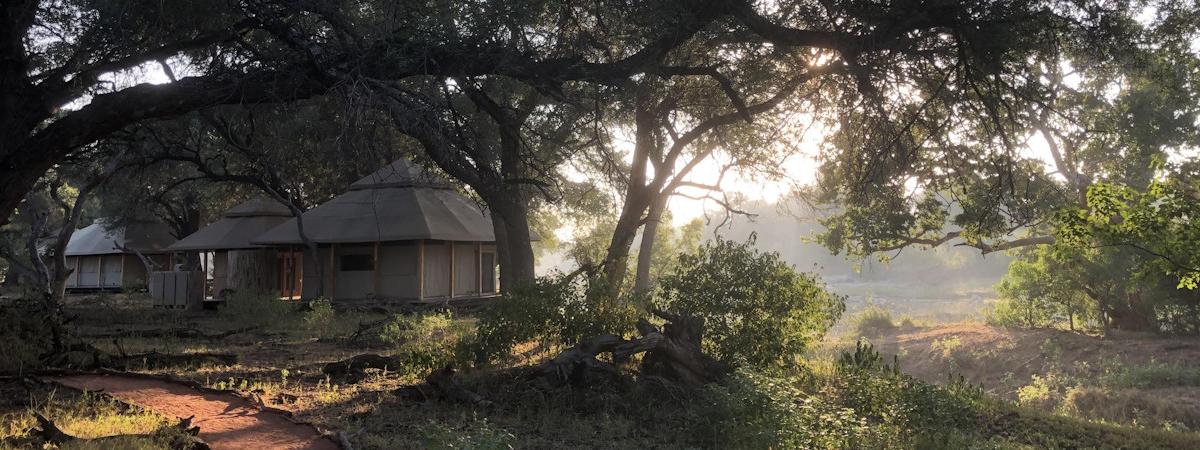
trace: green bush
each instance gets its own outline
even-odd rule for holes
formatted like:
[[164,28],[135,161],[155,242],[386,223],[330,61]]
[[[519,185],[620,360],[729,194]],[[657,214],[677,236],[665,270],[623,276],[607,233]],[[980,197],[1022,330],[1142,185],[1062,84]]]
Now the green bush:
[[396,349],[393,356],[401,366],[394,369],[411,374],[424,374],[456,361],[458,345],[467,331],[462,323],[456,322],[450,312],[422,312],[408,315],[398,314],[381,328],[378,334],[379,341]]
[[660,280],[657,302],[664,310],[693,315],[704,320],[706,325],[704,351],[728,364],[745,363],[756,366],[779,366],[792,364],[812,341],[820,338],[840,316],[844,309],[844,299],[829,292],[811,275],[798,272],[775,253],[764,253],[753,249],[753,240],[742,243],[720,240],[703,245],[695,254],[681,256],[675,271]]
[[260,293],[240,292],[234,293],[227,297],[219,312],[223,316],[240,325],[245,326],[280,327],[286,328],[293,325],[297,316],[295,309],[295,305],[291,302],[279,299],[277,294],[269,293]]
[[831,402],[829,397],[805,392],[797,381],[784,377],[763,375],[742,368],[723,383],[706,386],[706,393],[711,404],[697,424],[696,434],[708,436],[715,448],[752,448],[759,449],[778,448],[795,449],[818,448],[870,448],[880,439],[865,418],[850,409]]
[[52,349],[51,335],[44,321],[45,316],[40,307],[28,301],[20,300],[12,304],[0,306],[0,372],[10,372],[14,373],[30,369],[36,369],[42,365],[38,357]]
[[308,308],[302,315],[302,322],[305,328],[312,334],[323,336],[330,331],[330,328],[335,319],[335,312],[331,301],[323,296],[308,303]]
[[875,305],[871,305],[856,315],[853,320],[854,326],[857,336],[874,337],[878,337],[896,330],[897,326],[894,321],[889,311],[881,307]]
[[569,279],[561,275],[541,277],[533,283],[517,287],[505,293],[503,297],[491,304],[478,315],[476,339],[472,345],[477,361],[482,362],[492,361],[510,354],[516,345],[528,342],[537,342],[546,348],[564,345],[574,345],[584,338],[602,334],[624,334],[632,330],[639,312],[632,302],[605,302],[596,300],[604,290],[601,283],[581,278]]

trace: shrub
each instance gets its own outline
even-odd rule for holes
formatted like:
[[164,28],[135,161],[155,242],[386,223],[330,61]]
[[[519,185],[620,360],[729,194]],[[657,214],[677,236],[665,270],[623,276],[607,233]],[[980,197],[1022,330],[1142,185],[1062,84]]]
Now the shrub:
[[663,309],[695,316],[704,320],[706,325],[704,351],[726,363],[742,362],[757,366],[784,365],[792,363],[812,341],[821,337],[840,316],[844,309],[844,299],[830,293],[811,275],[797,272],[776,253],[762,253],[752,248],[753,240],[742,243],[720,240],[703,245],[696,253],[680,257],[675,271],[660,280],[657,302]]
[[302,314],[302,321],[306,329],[311,333],[322,335],[328,331],[335,318],[335,312],[331,301],[323,296],[308,303],[308,310]]
[[286,327],[292,325],[296,317],[294,305],[290,302],[279,299],[277,295],[270,293],[239,293],[232,293],[225,301],[220,310],[220,314],[243,326],[261,326]]
[[879,337],[887,333],[894,331],[897,327],[889,311],[881,307],[875,305],[871,305],[855,316],[853,320],[855,330],[858,336],[873,337]]
[[394,357],[400,365],[396,370],[412,374],[423,374],[442,367],[455,361],[457,348],[465,332],[464,326],[454,320],[451,312],[423,312],[409,315],[398,314],[380,329],[378,337],[381,342],[395,348]]
[[9,305],[0,306],[0,372],[16,372],[41,367],[39,355],[48,352],[52,346],[50,333],[44,321],[45,316],[40,307],[31,302],[22,300]]
[[796,381],[785,377],[762,375],[742,368],[727,379],[726,383],[709,385],[705,391],[712,405],[704,412],[696,434],[706,435],[710,433],[714,448],[869,448],[869,443],[878,440],[866,419],[852,409],[838,405],[826,396],[809,394],[800,389]]
[[636,307],[630,302],[597,302],[595,296],[604,291],[599,282],[582,279],[569,279],[560,275],[541,277],[532,283],[514,288],[481,312],[478,317],[476,339],[472,345],[477,361],[487,362],[509,354],[517,344],[529,342],[538,342],[547,348],[559,345],[574,345],[584,338],[602,334],[623,334],[632,330],[638,316]]

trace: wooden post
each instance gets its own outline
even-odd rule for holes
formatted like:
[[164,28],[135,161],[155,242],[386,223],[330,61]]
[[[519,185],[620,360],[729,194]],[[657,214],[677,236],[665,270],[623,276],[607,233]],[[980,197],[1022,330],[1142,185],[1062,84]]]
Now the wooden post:
[[474,255],[477,272],[476,273],[476,294],[482,296],[483,293],[482,286],[482,245],[480,242],[476,242]]
[[105,285],[104,283],[105,279],[104,274],[105,258],[104,255],[99,255],[98,267],[98,284],[102,289]]
[[74,266],[75,286],[80,287],[81,280],[79,266],[81,257],[77,255],[74,259]]
[[417,240],[418,248],[418,265],[417,269],[418,281],[418,300],[423,299],[424,297],[424,249],[423,240]]
[[373,248],[373,284],[374,294],[377,298],[381,296],[381,285],[380,262],[380,242],[376,241]]
[[336,255],[337,243],[330,243],[329,254],[330,292],[328,297],[332,300],[332,299],[336,298],[336,278],[337,274]]
[[455,281],[456,277],[455,268],[455,261],[456,245],[454,241],[446,241],[449,249],[449,266],[450,270],[449,277],[449,289],[447,298],[453,298],[454,296]]

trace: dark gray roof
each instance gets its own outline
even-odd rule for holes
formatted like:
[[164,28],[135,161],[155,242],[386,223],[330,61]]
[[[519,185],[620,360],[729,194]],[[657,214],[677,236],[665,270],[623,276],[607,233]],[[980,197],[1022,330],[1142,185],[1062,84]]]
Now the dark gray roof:
[[142,253],[160,253],[169,252],[168,247],[176,241],[166,225],[158,223],[148,223],[139,222],[117,227],[110,230],[106,228],[106,221],[98,220],[93,224],[78,230],[73,235],[64,252],[64,256],[79,256],[109,254],[131,253],[135,250]]
[[261,247],[250,242],[264,232],[285,222],[292,217],[290,211],[286,206],[266,197],[257,197],[236,206],[227,211],[221,219],[180,240],[169,248],[174,251],[191,251],[245,249]]
[[[349,191],[302,214],[305,235],[312,241],[319,243],[366,243],[424,239],[493,242],[494,236],[489,214],[475,202],[454,191],[448,182],[405,160],[400,160],[352,184]],[[252,242],[267,245],[303,244],[294,218],[256,237]]]

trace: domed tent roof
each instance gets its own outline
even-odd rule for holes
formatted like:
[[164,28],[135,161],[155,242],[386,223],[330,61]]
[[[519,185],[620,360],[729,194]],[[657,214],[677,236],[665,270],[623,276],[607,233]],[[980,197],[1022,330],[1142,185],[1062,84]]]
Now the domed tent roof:
[[[490,215],[476,203],[453,190],[448,182],[405,160],[399,160],[353,183],[349,191],[303,214],[302,218],[306,236],[315,243],[367,243],[424,239],[492,242],[494,238]],[[294,218],[254,239],[254,243],[268,245],[303,244]]]
[[262,247],[251,243],[254,238],[266,231],[287,221],[292,215],[287,207],[272,199],[264,197],[257,197],[240,204],[225,212],[222,218],[177,242],[169,248],[174,251],[195,251],[245,249]]
[[64,256],[79,256],[130,253],[134,251],[145,253],[160,253],[169,252],[168,247],[176,241],[165,224],[150,222],[138,222],[107,229],[108,220],[98,220],[93,224],[78,230],[73,234],[64,252]]

